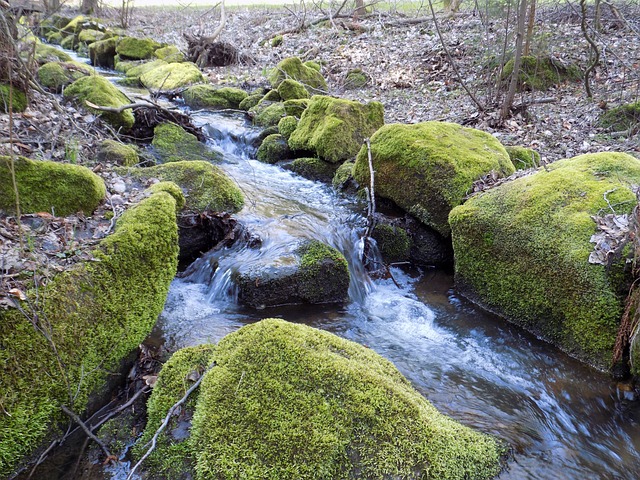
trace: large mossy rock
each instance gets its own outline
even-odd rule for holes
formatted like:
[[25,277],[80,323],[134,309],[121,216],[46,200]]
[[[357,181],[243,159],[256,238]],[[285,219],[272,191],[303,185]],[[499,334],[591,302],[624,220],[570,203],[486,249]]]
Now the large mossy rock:
[[115,127],[128,130],[134,125],[135,121],[134,115],[130,109],[125,110],[119,113],[100,111],[87,106],[86,100],[98,106],[111,107],[120,107],[131,103],[127,97],[109,81],[103,77],[98,75],[82,77],[67,87],[63,92],[65,98],[71,98],[75,100],[86,109],[100,115],[106,121]]
[[[520,91],[541,90],[546,90],[555,85],[561,84],[566,81],[572,81],[579,80],[582,76],[581,70],[575,65],[568,65],[551,57],[546,57],[524,56],[518,73],[517,86]],[[514,60],[510,59],[504,66],[502,76],[505,81],[513,74]]]
[[108,377],[119,370],[121,363],[150,333],[164,304],[170,284],[177,271],[178,238],[176,219],[176,199],[168,193],[157,192],[126,212],[118,219],[114,233],[104,239],[92,253],[96,261],[83,263],[55,277],[46,286],[26,292],[31,302],[23,302],[24,315],[16,309],[0,310],[0,402],[3,411],[0,422],[0,477],[6,478],[52,434],[62,434],[68,420],[59,408],[64,404],[82,414],[91,396],[101,391]]
[[159,43],[151,39],[147,38],[142,39],[131,37],[123,37],[118,43],[116,49],[117,54],[123,59],[138,60],[145,60],[153,57],[154,52],[162,46]]
[[193,108],[237,109],[238,109],[240,104],[248,95],[244,90],[232,87],[225,87],[217,88],[211,85],[206,84],[204,85],[198,85],[190,87],[183,92],[182,95],[186,105]]
[[[497,139],[487,133],[455,124],[442,122],[425,122],[413,125],[391,124],[380,128],[371,138],[371,150],[375,179],[375,194],[394,201],[397,205],[447,238],[450,233],[448,215],[452,208],[460,204],[470,191],[474,181],[491,172],[504,176],[510,175],[515,169],[506,151]],[[367,147],[363,146],[358,155],[353,174],[359,185],[369,185],[370,179]]]
[[115,38],[109,38],[92,43],[88,45],[89,55],[92,65],[107,68],[114,68],[115,62],[117,39]]
[[355,156],[360,149],[365,138],[369,137],[384,124],[383,104],[374,101],[367,104],[324,96],[313,96],[302,114],[299,124],[289,139],[289,145],[294,150],[306,150],[315,152],[319,157],[329,162],[335,163],[344,161]]
[[13,183],[12,168],[15,173],[20,209],[22,213],[48,212],[60,216],[64,216],[81,211],[88,215],[92,213],[105,196],[106,188],[102,179],[86,167],[49,161],[41,161],[33,160],[23,157],[16,157],[13,162],[13,168],[11,158],[7,156],[0,156],[0,209],[14,214],[16,210],[16,199]]
[[248,110],[249,114],[252,118],[255,125],[265,127],[276,126],[282,118],[286,116],[285,108],[283,102],[260,101],[260,102]]
[[326,183],[331,183],[338,167],[338,165],[330,163],[318,158],[312,157],[308,157],[306,158],[298,158],[284,166],[285,169],[292,171],[305,178],[316,181],[320,181]]
[[54,47],[40,43],[36,43],[35,50],[34,58],[36,62],[40,65],[53,61],[57,61],[68,62],[73,61],[70,55]]
[[131,145],[127,145],[117,141],[109,139],[105,139],[101,144],[97,152],[97,159],[99,162],[112,163],[119,166],[134,166],[140,162],[140,158],[137,147]]
[[234,274],[234,280],[238,288],[238,302],[256,308],[289,304],[311,303],[309,304],[338,303],[346,301],[350,277],[346,259],[338,250],[316,240],[303,242],[290,258],[282,259],[275,264],[254,264]]
[[288,159],[292,157],[292,153],[284,136],[280,134],[271,134],[265,137],[256,153],[256,158],[260,161],[265,163],[274,164],[280,161]]
[[168,63],[173,63],[177,62],[180,63],[186,61],[184,54],[174,45],[170,45],[165,47],[160,48],[154,51],[154,56],[159,59],[163,60]]
[[185,62],[181,63],[171,63],[154,69],[146,73],[140,77],[141,83],[147,88],[154,91],[163,92],[168,92],[197,83],[201,83],[206,81],[204,77],[196,65],[192,63]]
[[136,168],[122,169],[123,173],[138,179],[149,179],[154,178],[164,181],[172,182],[178,185],[186,195],[185,210],[192,212],[201,212],[206,211],[235,213],[241,210],[244,204],[244,197],[237,184],[224,173],[220,168],[205,161],[184,161],[169,163],[146,168]]
[[291,57],[285,59],[278,63],[276,67],[269,73],[268,79],[273,89],[277,89],[284,80],[289,79],[294,80],[304,85],[310,92],[322,94],[327,92],[327,85],[325,80],[320,71],[308,62],[303,63],[298,57]]
[[493,478],[500,470],[502,448],[494,438],[472,430],[443,415],[411,386],[393,364],[370,349],[327,332],[277,319],[267,319],[227,335],[217,346],[203,345],[179,350],[164,366],[149,402],[149,422],[139,444],[147,442],[161,423],[168,410],[183,394],[195,372],[202,372],[215,361],[215,366],[206,372],[195,399],[186,407],[193,414],[191,436],[181,440],[173,438],[171,432],[178,432],[176,416],[160,440],[160,447],[150,458],[156,477],[176,478],[188,471],[200,480],[225,478],[324,480],[422,478],[456,480]]
[[137,87],[140,83],[140,77],[146,73],[156,68],[163,66],[168,64],[164,60],[156,59],[157,60],[136,64],[131,64],[127,65],[128,61],[119,61],[117,66],[125,70],[126,83]]
[[9,111],[16,112],[22,112],[27,108],[28,102],[26,93],[18,88],[6,84],[0,83],[0,113],[8,113]]
[[591,216],[610,214],[613,207],[618,214],[630,213],[637,202],[631,186],[640,184],[640,160],[625,154],[615,153],[587,154],[548,165],[549,171],[544,171],[503,184],[471,199],[451,212],[450,219],[455,257],[456,282],[459,288],[473,299],[584,361],[603,369],[610,367],[615,339],[622,311],[622,296],[626,295],[625,274],[625,256],[611,255],[609,265],[591,264],[589,258],[595,247],[589,240],[596,232],[596,224]]
[[79,62],[49,62],[40,67],[37,72],[39,83],[48,90],[55,93],[60,93],[64,87],[85,76],[91,75],[95,73],[93,69],[87,65]]
[[181,126],[171,123],[163,123],[158,125],[154,129],[154,135],[152,143],[156,153],[163,162],[171,162],[187,160],[205,160],[218,162],[222,159],[221,154],[209,148],[203,143],[198,140],[196,136],[184,130]]
[[622,105],[611,109],[604,113],[598,120],[599,125],[616,132],[625,130],[629,130],[640,125],[640,101]]

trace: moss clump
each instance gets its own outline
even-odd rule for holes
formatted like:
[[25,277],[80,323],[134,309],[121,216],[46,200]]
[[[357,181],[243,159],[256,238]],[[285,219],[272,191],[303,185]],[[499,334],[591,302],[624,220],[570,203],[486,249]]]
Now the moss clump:
[[210,85],[197,85],[188,88],[182,94],[184,100],[186,105],[193,108],[237,109],[242,101],[249,95],[243,90],[238,88],[228,87],[217,88]]
[[360,69],[355,69],[349,71],[346,76],[345,80],[344,85],[346,89],[356,89],[365,87],[369,81],[369,77]]
[[[375,194],[393,200],[396,204],[445,237],[450,235],[448,216],[451,209],[461,203],[471,188],[474,181],[491,172],[506,176],[516,171],[507,153],[499,141],[487,133],[455,124],[442,122],[426,122],[413,125],[391,124],[380,128],[371,138],[371,148],[375,179]],[[360,185],[368,185],[370,180],[367,148],[363,147],[358,155],[353,175]]]
[[309,93],[305,87],[301,83],[291,79],[286,79],[281,82],[277,90],[277,91],[282,101],[300,99],[305,99],[310,97]]
[[303,177],[316,181],[321,181],[327,183],[331,182],[337,169],[337,165],[329,163],[318,158],[298,158],[286,165],[285,169],[293,171]]
[[344,163],[338,167],[332,180],[332,185],[337,189],[343,189],[347,182],[353,178],[352,174],[355,162],[349,161]]
[[168,63],[180,63],[186,61],[184,54],[175,46],[170,45],[165,47],[160,48],[154,51],[154,56],[159,59],[163,60]]
[[457,283],[478,301],[584,361],[601,368],[609,368],[622,309],[622,299],[617,295],[622,281],[613,274],[624,270],[625,258],[612,258],[610,267],[588,263],[593,247],[590,238],[596,231],[596,225],[590,216],[610,213],[610,205],[615,205],[617,213],[629,213],[637,203],[630,186],[640,182],[640,161],[626,154],[601,153],[585,155],[553,163],[544,171],[506,183],[472,199],[451,211],[450,218],[454,250]]
[[308,106],[309,106],[310,100],[306,99],[295,99],[293,100],[288,100],[284,102],[284,106],[285,112],[287,116],[293,116],[300,119],[302,115]]
[[93,73],[91,68],[78,62],[49,62],[40,67],[37,72],[39,83],[46,89],[55,93],[60,93],[64,87],[78,79]]
[[611,109],[602,115],[599,119],[599,125],[613,131],[617,131],[630,130],[640,124],[640,101],[624,105],[622,105]]
[[273,164],[286,159],[291,158],[291,153],[286,140],[281,134],[271,134],[264,139],[257,151],[256,158],[262,162],[266,163]]
[[66,37],[62,39],[60,45],[63,49],[72,50],[73,50],[76,45],[76,41],[75,36],[71,35]]
[[298,119],[292,116],[284,116],[278,123],[278,130],[281,135],[288,141],[290,136],[296,128],[298,124]]
[[[574,81],[582,78],[582,73],[578,67],[574,65],[568,66],[551,57],[546,57],[524,56],[522,62],[518,76],[518,88],[520,91],[541,90],[546,90],[565,81]],[[502,78],[507,81],[513,72],[514,60],[510,59],[505,65],[503,69]]]
[[27,108],[28,102],[27,97],[25,92],[15,87],[6,84],[0,83],[0,113],[8,113],[10,110],[14,112],[22,112]]
[[386,264],[409,260],[412,243],[411,239],[405,230],[396,226],[385,224],[379,224],[373,229],[372,236],[376,242],[380,252]]
[[279,122],[286,114],[283,103],[260,102],[255,106],[249,109],[250,116],[252,115],[254,124],[260,126],[266,127],[271,126],[276,126]]
[[284,40],[284,39],[282,35],[277,35],[273,37],[271,41],[271,46],[275,48],[276,47],[281,46]]
[[[158,59],[156,60],[135,65],[130,65],[126,66],[126,73],[125,73],[127,82],[133,85],[140,85],[140,77],[146,73],[156,68],[163,66],[168,64],[163,60]],[[118,65],[122,64],[123,62],[119,60]]]
[[520,170],[532,168],[537,168],[541,163],[541,155],[536,151],[529,148],[518,146],[504,146],[516,170]]
[[40,65],[53,61],[59,61],[66,62],[73,61],[70,55],[54,47],[40,43],[36,44],[34,59]]
[[[95,209],[104,197],[106,190],[103,180],[86,167],[49,161],[36,161],[23,157],[17,157],[14,162],[15,175],[17,183],[21,213],[50,212],[60,216],[64,216],[81,211],[89,215]],[[15,213],[16,201],[11,172],[11,158],[7,156],[0,156],[0,209]]]
[[80,43],[89,44],[104,39],[105,33],[98,30],[92,29],[83,29],[77,36],[77,41]]
[[263,97],[263,93],[253,94],[249,95],[243,100],[239,103],[239,109],[247,111],[256,106],[260,101]]
[[[268,319],[245,327],[225,337],[217,347],[208,346],[192,347],[178,352],[166,373],[162,372],[150,400],[154,407],[154,419],[142,440],[148,440],[170,407],[190,383],[186,378],[193,371],[200,371],[214,359],[217,364],[205,375],[195,402],[192,435],[182,447],[191,462],[195,478],[334,479],[363,478],[378,480],[391,478],[490,479],[500,471],[501,446],[491,437],[474,431],[441,414],[413,388],[391,363],[370,349],[327,332],[277,319]],[[156,458],[169,457],[172,450],[162,448]],[[170,444],[177,449],[177,441]]]
[[89,57],[93,65],[96,66],[108,68],[114,68],[114,59],[116,55],[117,38],[110,38],[89,44],[88,48],[89,50]]
[[143,60],[151,58],[156,50],[162,46],[159,43],[151,39],[147,38],[140,39],[132,37],[123,37],[118,43],[116,50],[117,54],[123,59],[138,60]]
[[363,141],[384,124],[382,103],[376,102],[371,102],[367,104],[324,96],[313,96],[310,101],[309,105],[302,115],[298,126],[289,139],[289,144],[292,149],[314,151],[320,158],[333,163],[344,161],[355,156],[361,148]]
[[[178,241],[175,199],[167,193],[156,193],[123,214],[118,220],[114,233],[103,240],[92,254],[97,261],[84,263],[53,278],[47,286],[27,292],[31,306],[38,305],[34,312],[26,303],[22,306],[31,318],[27,318],[15,310],[0,310],[0,385],[0,402],[4,413],[0,420],[0,477],[9,476],[23,458],[33,453],[49,433],[68,421],[59,409],[61,404],[69,405],[70,396],[74,397],[73,408],[79,413],[83,412],[91,395],[103,388],[106,377],[118,369],[123,358],[138,346],[150,332],[164,304],[170,283],[177,270]],[[56,350],[33,325],[31,320],[40,322],[40,328],[46,329]]]
[[171,91],[197,83],[205,82],[205,78],[196,65],[192,63],[185,62],[183,63],[171,63],[152,70],[141,76],[140,81],[146,88],[157,91]]
[[87,101],[99,106],[118,107],[132,103],[129,99],[109,81],[101,76],[95,75],[81,78],[70,85],[64,90],[64,97],[73,99],[85,108],[99,115],[107,122],[116,127],[128,130],[132,127],[135,121],[134,115],[130,109],[118,113],[98,111],[87,106]]
[[113,163],[120,166],[133,166],[139,163],[140,159],[138,154],[138,150],[136,147],[118,142],[114,140],[107,139],[103,141],[97,153],[97,160],[100,162]]
[[170,194],[176,201],[176,210],[182,210],[186,205],[186,200],[183,192],[180,186],[175,183],[171,181],[161,181],[150,186],[146,191],[149,194],[153,194],[159,192],[165,192]]
[[222,212],[235,213],[242,209],[244,202],[243,194],[235,183],[220,169],[216,166],[204,161],[183,161],[181,162],[174,162],[147,168],[136,168],[122,169],[122,172],[140,179],[147,179],[156,178],[166,182],[172,182],[178,185],[187,194],[185,207],[188,211],[199,212],[210,210],[216,212]]
[[279,94],[277,89],[273,89],[269,91],[262,97],[261,102],[278,102],[282,101],[282,99]]
[[291,79],[301,83],[313,93],[325,93],[327,89],[326,81],[318,70],[305,64],[297,57],[291,57],[283,60],[271,71],[268,78],[272,88],[277,89],[282,82],[286,79]]
[[171,162],[187,160],[197,160],[220,161],[222,156],[217,152],[210,149],[203,143],[198,140],[193,134],[187,132],[181,127],[172,123],[165,123],[157,125],[154,129],[154,137],[152,141],[152,145],[159,156],[164,162]]
[[63,39],[63,37],[61,33],[57,31],[53,31],[55,32],[51,32],[46,35],[46,39],[48,43],[56,45],[60,45]]
[[61,30],[65,36],[74,35],[82,30],[84,24],[90,21],[90,18],[83,15],[78,15],[72,19],[64,26],[63,26]]

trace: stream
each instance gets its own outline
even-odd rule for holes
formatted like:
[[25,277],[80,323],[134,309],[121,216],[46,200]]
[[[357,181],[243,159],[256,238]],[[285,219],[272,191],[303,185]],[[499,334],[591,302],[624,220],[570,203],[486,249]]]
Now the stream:
[[[272,316],[320,328],[365,345],[392,361],[407,378],[442,412],[467,425],[501,437],[513,447],[513,456],[499,479],[640,479],[640,407],[632,392],[537,339],[470,304],[455,292],[452,273],[429,269],[391,269],[398,286],[391,280],[370,280],[359,261],[359,240],[365,221],[357,205],[335,192],[330,186],[307,180],[279,167],[251,160],[250,140],[259,133],[243,116],[201,111],[192,113],[195,123],[203,127],[211,147],[224,152],[223,169],[242,187],[247,205],[236,217],[264,241],[258,250],[239,245],[202,256],[193,266],[190,276],[174,280],[157,329],[169,351],[206,342],[215,342],[242,326]],[[238,306],[231,278],[232,273],[256,262],[284,262],[301,237],[322,240],[343,252],[350,263],[351,282],[348,303],[342,306],[292,306],[255,311]]]

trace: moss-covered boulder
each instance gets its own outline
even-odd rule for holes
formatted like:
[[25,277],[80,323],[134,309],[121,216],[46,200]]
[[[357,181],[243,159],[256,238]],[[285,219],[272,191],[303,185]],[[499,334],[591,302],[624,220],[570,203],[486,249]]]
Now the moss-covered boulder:
[[285,112],[287,116],[293,116],[297,118],[300,118],[308,106],[309,106],[310,100],[306,99],[295,99],[293,100],[288,100],[284,102],[284,106]]
[[187,88],[182,94],[184,100],[186,105],[193,108],[235,109],[239,108],[240,103],[249,95],[244,90],[232,87],[225,87],[217,88],[211,85],[206,84],[204,85],[197,85]]
[[97,106],[114,107],[120,107],[131,103],[129,99],[109,81],[103,77],[98,75],[82,77],[67,87],[64,91],[64,97],[73,99],[79,104],[90,111],[100,115],[103,119],[115,127],[129,130],[135,122],[134,116],[130,108],[119,113],[102,111],[91,108],[86,103],[87,101]]
[[369,81],[369,76],[360,69],[353,69],[348,72],[345,78],[344,85],[345,89],[357,89],[365,87]]
[[60,46],[64,49],[69,50],[73,50],[77,43],[76,40],[75,36],[71,35],[63,38],[60,43]]
[[166,92],[171,91],[194,84],[205,82],[205,78],[195,64],[187,62],[181,63],[171,63],[152,70],[141,76],[140,81],[148,89],[161,92]]
[[266,127],[278,125],[279,122],[286,114],[285,108],[282,102],[273,103],[265,101],[261,101],[255,106],[249,109],[249,113],[252,118],[255,125]]
[[69,54],[49,45],[41,44],[43,43],[37,43],[36,45],[34,57],[35,61],[40,65],[53,61],[57,61],[68,62],[73,60]]
[[529,148],[518,146],[504,146],[516,170],[520,170],[532,168],[537,168],[541,163],[541,155],[536,151]]
[[39,82],[42,86],[49,91],[56,93],[60,93],[64,87],[83,77],[94,73],[93,69],[87,65],[79,62],[50,62],[43,65],[38,69],[37,74]]
[[[371,151],[375,177],[375,193],[381,197],[391,199],[399,206],[444,236],[449,236],[448,215],[452,208],[460,204],[471,189],[474,181],[491,172],[504,176],[510,175],[515,169],[506,151],[497,139],[487,133],[455,124],[442,122],[426,122],[413,125],[393,124],[382,127],[371,138]],[[367,147],[363,147],[358,155],[353,176],[360,185],[369,185],[370,179]]]
[[361,148],[363,141],[381,127],[384,123],[382,103],[376,102],[371,102],[367,104],[324,96],[314,96],[302,115],[298,126],[289,139],[289,145],[293,150],[313,151],[321,158],[329,162],[335,163],[344,161],[355,156]]
[[209,148],[203,143],[199,141],[195,135],[187,132],[180,126],[172,123],[163,123],[158,125],[154,129],[154,136],[152,142],[155,152],[163,162],[171,162],[187,160],[195,160],[220,161],[222,156],[217,152]]
[[384,261],[388,264],[396,262],[407,261],[410,257],[410,252],[412,244],[411,239],[405,230],[394,225],[383,223],[379,223],[374,228],[372,232],[372,236],[376,243]]
[[26,93],[20,89],[6,84],[0,83],[0,113],[8,113],[9,111],[16,112],[22,112],[27,108],[28,102]]
[[[391,363],[370,349],[327,332],[277,319],[267,319],[229,334],[217,346],[203,345],[179,350],[164,366],[149,402],[149,423],[140,443],[148,442],[171,406],[181,397],[193,378],[216,362],[206,373],[194,400],[187,407],[193,414],[192,436],[181,441],[166,433],[161,440],[161,448],[152,457],[158,475],[174,478],[171,473],[195,472],[196,478],[267,478],[308,480],[362,478],[377,480],[396,478],[423,478],[456,480],[493,478],[500,470],[501,447],[494,438],[472,430],[443,415],[415,390]],[[174,416],[167,431],[177,430],[178,418]]]
[[118,219],[114,233],[104,239],[92,253],[96,261],[83,263],[55,277],[46,285],[27,292],[30,302],[22,305],[25,316],[16,309],[0,310],[0,383],[0,401],[3,411],[0,422],[0,477],[9,477],[28,455],[32,455],[50,433],[62,435],[68,420],[59,407],[64,404],[82,414],[91,396],[103,388],[107,378],[119,370],[121,363],[150,333],[164,304],[170,284],[177,271],[178,240],[176,218],[176,200],[168,193],[158,192],[145,199]]
[[[523,56],[522,62],[518,76],[518,88],[520,91],[541,90],[546,90],[553,86],[568,81],[573,81],[578,80],[583,76],[580,68],[575,65],[568,65],[552,57],[547,57]],[[503,69],[502,78],[506,80],[513,74],[514,60],[510,59],[505,65]]]
[[166,182],[172,182],[178,185],[186,195],[185,210],[192,212],[201,212],[207,210],[218,212],[236,213],[242,209],[244,202],[243,194],[235,182],[226,175],[220,168],[205,161],[184,161],[169,163],[146,168],[133,168],[118,170],[137,179],[149,179],[154,178]]
[[284,116],[278,123],[278,132],[288,141],[290,136],[297,127],[299,121],[296,117],[290,116]]
[[334,175],[332,181],[332,185],[337,189],[343,189],[349,181],[353,178],[352,174],[355,162],[351,161],[348,161],[339,166]]
[[639,125],[640,125],[640,101],[637,102],[623,105],[611,109],[606,112],[600,117],[598,122],[600,126],[615,131],[620,131],[629,130]]
[[116,49],[117,54],[123,59],[138,60],[143,60],[152,58],[155,51],[162,47],[159,43],[149,38],[142,38],[142,39],[131,37],[124,37],[119,40]]
[[630,213],[637,202],[631,187],[640,183],[640,160],[625,154],[599,152],[556,162],[535,174],[506,183],[473,198],[451,211],[450,219],[455,257],[456,282],[460,289],[477,301],[584,361],[603,369],[610,367],[615,339],[622,311],[622,298],[626,293],[624,269],[626,260],[619,252],[611,255],[609,265],[593,264],[589,262],[594,246],[590,241],[597,229],[592,216],[610,214],[613,207],[618,214]]
[[[125,71],[126,83],[132,86],[136,86],[140,84],[140,77],[146,73],[151,71],[156,68],[163,66],[168,64],[164,60],[156,59],[157,60],[142,63],[135,65],[130,64],[125,67],[126,73]],[[127,61],[121,61],[117,63],[120,65]]]
[[262,162],[272,164],[274,164],[280,161],[288,159],[292,157],[292,153],[285,138],[279,134],[270,134],[262,142],[256,153],[256,158]]
[[309,157],[305,158],[297,158],[292,162],[284,165],[284,168],[294,172],[301,176],[311,180],[329,183],[332,181],[338,166],[315,157]]
[[107,139],[102,142],[97,153],[97,159],[99,162],[110,163],[120,166],[133,166],[139,163],[140,160],[137,147],[124,144],[114,140]]
[[174,45],[170,45],[165,47],[160,48],[154,51],[154,56],[159,59],[163,60],[168,63],[180,63],[186,61],[184,54]]
[[87,45],[94,42],[102,40],[105,36],[105,33],[99,30],[93,29],[83,29],[77,36],[78,43],[82,43]]
[[106,194],[106,190],[103,180],[86,167],[49,161],[37,161],[22,157],[16,157],[12,165],[11,157],[0,155],[0,209],[12,213],[16,212],[16,200],[11,172],[14,168],[21,213],[49,212],[56,215],[63,216],[82,211],[86,214],[92,213]]
[[310,97],[308,90],[301,83],[291,79],[285,79],[279,84],[277,91],[279,96],[282,101],[298,99],[305,99]]
[[88,45],[89,55],[92,65],[100,67],[113,68],[115,64],[114,59],[116,55],[117,38],[109,38],[92,43]]
[[269,74],[268,78],[272,88],[277,89],[284,80],[291,79],[301,83],[312,93],[327,93],[327,87],[326,82],[320,71],[304,63],[297,57],[290,57],[281,61],[277,65]]
[[238,302],[256,308],[289,304],[311,303],[309,304],[340,303],[347,299],[349,280],[349,273],[346,259],[338,250],[316,240],[303,242],[289,258],[280,259],[274,264],[252,264],[234,274],[234,280],[238,289]]
[[52,32],[50,32],[46,35],[46,39],[48,43],[55,45],[60,45],[63,39],[64,38],[60,32],[56,31]]
[[263,97],[263,93],[257,93],[249,95],[239,103],[239,109],[247,111],[256,106],[260,101]]

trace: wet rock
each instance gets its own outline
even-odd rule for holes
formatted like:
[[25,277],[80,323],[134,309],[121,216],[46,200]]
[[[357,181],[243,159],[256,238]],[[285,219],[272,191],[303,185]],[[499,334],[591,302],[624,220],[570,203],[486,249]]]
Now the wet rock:
[[294,172],[307,179],[329,183],[331,182],[337,169],[336,165],[322,160],[318,158],[309,157],[307,158],[297,158],[294,161],[283,166],[283,168]]
[[271,134],[264,139],[257,151],[256,158],[261,161],[266,163],[273,164],[292,157],[292,153],[285,138],[279,134]]

